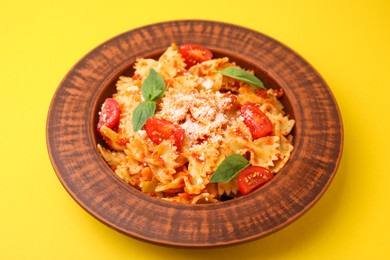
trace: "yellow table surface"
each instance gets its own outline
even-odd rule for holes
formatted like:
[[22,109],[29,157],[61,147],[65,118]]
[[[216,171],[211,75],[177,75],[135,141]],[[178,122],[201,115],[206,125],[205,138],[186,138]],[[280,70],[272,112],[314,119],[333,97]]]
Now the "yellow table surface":
[[[12,1],[0,0],[0,129],[1,133],[0,168],[0,259],[382,259],[390,259],[390,151],[390,51],[390,4],[389,0],[319,1],[200,0],[194,1],[147,0],[143,1],[84,1],[80,0],[54,1],[43,0],[29,1]],[[152,23],[177,19],[206,19],[238,24],[264,33],[281,41],[299,53],[313,65],[328,83],[338,103],[343,119],[345,135],[343,157],[334,181],[319,202],[303,216],[285,228],[267,237],[245,244],[215,249],[180,249],[157,246],[128,237],[109,228],[84,211],[70,196],[62,186],[51,165],[46,147],[46,118],[51,99],[62,78],[76,62],[97,45],[123,32]]]

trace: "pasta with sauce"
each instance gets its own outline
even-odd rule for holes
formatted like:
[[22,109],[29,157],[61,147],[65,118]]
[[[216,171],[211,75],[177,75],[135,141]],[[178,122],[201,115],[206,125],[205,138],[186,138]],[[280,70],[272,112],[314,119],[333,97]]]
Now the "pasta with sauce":
[[[111,97],[119,104],[120,112],[118,124],[114,127],[104,125],[98,129],[108,146],[98,144],[98,148],[103,158],[119,178],[147,194],[169,201],[194,204],[219,202],[227,198],[233,198],[241,195],[235,178],[226,183],[211,183],[210,178],[222,161],[231,154],[238,154],[246,157],[251,165],[264,167],[275,175],[287,162],[293,149],[291,131],[295,122],[284,113],[283,106],[277,98],[278,94],[274,89],[263,90],[260,96],[258,89],[245,82],[225,76],[216,72],[229,67],[240,68],[236,63],[232,62],[226,57],[205,60],[188,66],[177,45],[173,44],[157,59],[138,58],[134,66],[134,76],[130,77],[121,76],[116,85],[117,92]],[[151,69],[155,70],[163,79],[166,84],[165,94],[156,102],[156,109],[153,119],[162,121],[168,128],[179,129],[184,136],[161,139],[157,142],[152,139],[144,127],[135,132],[132,117],[138,105],[144,101],[141,88]],[[272,128],[266,136],[255,138],[239,110],[247,103],[252,104],[262,111],[272,124]]]

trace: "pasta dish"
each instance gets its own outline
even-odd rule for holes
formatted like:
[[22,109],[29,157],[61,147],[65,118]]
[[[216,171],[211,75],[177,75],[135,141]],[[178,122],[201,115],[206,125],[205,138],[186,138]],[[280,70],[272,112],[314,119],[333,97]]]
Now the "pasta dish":
[[279,99],[283,94],[283,90],[266,89],[252,71],[241,68],[227,57],[213,58],[213,53],[204,47],[191,44],[178,45],[172,43],[158,59],[138,58],[134,66],[134,73],[132,77],[121,76],[116,84],[116,93],[105,100],[100,112],[97,129],[106,143],[97,145],[100,154],[117,176],[125,182],[145,193],[164,200],[191,204],[202,203],[215,203],[245,195],[257,189],[269,181],[282,169],[289,159],[293,149],[291,130],[296,122],[285,114],[283,106]]

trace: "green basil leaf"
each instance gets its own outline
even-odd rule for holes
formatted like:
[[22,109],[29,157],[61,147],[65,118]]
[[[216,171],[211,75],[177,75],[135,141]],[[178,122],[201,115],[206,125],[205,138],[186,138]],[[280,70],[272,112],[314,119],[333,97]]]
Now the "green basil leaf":
[[156,109],[156,103],[153,101],[148,100],[144,102],[139,104],[135,109],[132,117],[133,129],[135,132],[139,130],[145,125],[146,121],[149,117],[153,117]]
[[230,77],[234,79],[240,80],[253,86],[257,88],[266,89],[263,84],[261,80],[254,75],[242,69],[241,69],[234,67],[229,67],[222,70],[218,71],[217,72],[223,75]]
[[141,87],[142,94],[145,100],[147,100],[154,101],[154,100],[162,98],[166,89],[166,85],[164,79],[152,68],[151,68],[148,76],[144,81]]
[[244,157],[238,154],[233,154],[228,156],[227,156],[217,168],[216,170],[211,177],[210,182],[212,183],[223,182],[225,183],[230,181],[231,180],[245,168],[249,166],[250,164],[248,160]]

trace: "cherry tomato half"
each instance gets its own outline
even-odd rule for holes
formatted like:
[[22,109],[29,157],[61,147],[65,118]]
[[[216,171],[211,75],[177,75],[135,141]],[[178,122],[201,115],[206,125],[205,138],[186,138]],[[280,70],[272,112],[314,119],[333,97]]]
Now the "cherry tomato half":
[[271,132],[273,127],[271,122],[265,114],[256,106],[252,104],[246,104],[241,107],[241,116],[243,117],[244,121],[244,122],[249,129],[252,135],[253,139],[258,139],[258,138],[266,136]]
[[176,147],[180,149],[185,136],[185,130],[179,126],[165,120],[152,118],[148,118],[146,122],[145,128],[147,135],[151,140],[154,144],[160,144],[162,141],[167,140],[172,138]]
[[97,125],[97,129],[100,133],[100,129],[103,125],[108,127],[109,128],[113,129],[117,127],[119,122],[120,114],[120,107],[116,100],[112,98],[107,98],[103,104],[101,108],[100,114],[99,121]]
[[248,166],[248,167],[243,170],[243,171],[239,173],[238,180],[238,185],[240,192],[244,195],[245,195],[257,189],[262,186],[266,183],[270,181],[274,176],[269,170],[263,167],[259,166]]
[[211,51],[204,47],[199,45],[191,44],[184,44],[180,46],[179,51],[179,52],[182,56],[183,57],[188,68],[199,63],[212,59],[213,55]]

